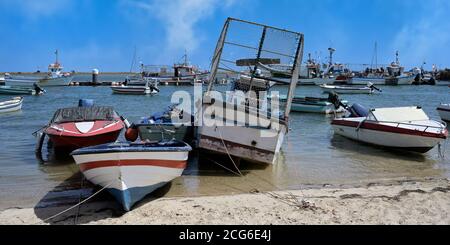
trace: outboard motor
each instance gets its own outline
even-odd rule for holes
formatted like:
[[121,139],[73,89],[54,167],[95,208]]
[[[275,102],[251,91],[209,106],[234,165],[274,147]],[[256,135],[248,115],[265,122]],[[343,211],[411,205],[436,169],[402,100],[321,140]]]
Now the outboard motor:
[[350,117],[367,117],[370,111],[361,105],[356,103],[354,104],[347,110],[351,113]]
[[335,107],[337,110],[341,105],[344,108],[346,108],[346,105],[343,104],[339,98],[338,94],[334,92],[330,92],[328,96],[328,102],[332,103]]
[[94,106],[94,100],[92,99],[80,99],[79,102],[78,106],[81,107],[90,107]]
[[34,89],[37,95],[39,95],[45,93],[46,91],[40,87],[40,86],[35,83],[33,85],[33,89]]

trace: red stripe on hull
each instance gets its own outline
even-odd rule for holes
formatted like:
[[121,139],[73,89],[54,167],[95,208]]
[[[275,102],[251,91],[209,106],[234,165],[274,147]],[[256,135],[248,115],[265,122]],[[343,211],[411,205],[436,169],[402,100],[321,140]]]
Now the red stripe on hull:
[[[360,127],[361,129],[365,129],[379,131],[394,133],[411,135],[418,136],[435,138],[439,138],[446,139],[448,135],[448,131],[444,129],[444,133],[438,134],[439,133],[434,133],[426,132],[415,130],[396,127],[389,126],[385,125],[363,122]],[[354,127],[354,128],[358,127],[359,123],[360,122],[341,120],[333,120],[331,125],[337,125],[341,126]]]
[[79,164],[80,170],[83,172],[91,169],[98,168],[106,167],[125,166],[156,166],[161,167],[172,168],[185,169],[187,164],[185,160],[159,160],[139,159],[128,159],[124,160],[109,160],[90,162]]
[[91,146],[103,144],[113,142],[117,139],[121,131],[121,129],[118,130],[92,136],[81,136],[77,137],[75,136],[53,135],[49,135],[50,138],[55,148],[59,148],[76,149]]

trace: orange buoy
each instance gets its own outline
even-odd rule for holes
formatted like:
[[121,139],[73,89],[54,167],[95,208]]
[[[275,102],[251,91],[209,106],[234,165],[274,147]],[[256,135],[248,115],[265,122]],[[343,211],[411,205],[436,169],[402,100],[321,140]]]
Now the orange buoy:
[[136,128],[131,128],[131,127],[127,129],[125,133],[125,137],[127,141],[133,142],[137,140],[138,136],[138,129]]

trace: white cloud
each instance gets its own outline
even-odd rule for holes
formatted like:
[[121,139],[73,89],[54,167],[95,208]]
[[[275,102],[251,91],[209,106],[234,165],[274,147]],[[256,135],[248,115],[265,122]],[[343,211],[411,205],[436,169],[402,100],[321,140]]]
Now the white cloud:
[[156,18],[163,24],[166,34],[165,39],[167,47],[167,52],[172,53],[179,53],[186,49],[189,51],[193,51],[197,49],[204,38],[202,33],[198,29],[196,25],[214,14],[217,10],[231,7],[235,2],[235,0],[173,0],[169,1],[163,0],[154,0],[152,1],[135,1],[131,2],[133,6],[144,10]]
[[432,63],[441,64],[447,63],[446,57],[443,57],[443,53],[448,52],[448,48],[450,45],[450,23],[447,16],[450,9],[450,3],[447,1],[429,1],[423,2],[424,6],[419,5],[415,6],[416,11],[413,12],[407,22],[399,31],[393,39],[392,48],[394,50],[398,50],[402,53],[400,58],[410,65],[419,66],[425,61],[426,61],[430,67]]
[[67,0],[3,0],[0,4],[2,7],[11,9],[11,11],[19,11],[27,18],[32,19],[36,19],[40,17],[45,17],[52,16],[57,14],[61,14],[72,7],[72,3],[75,1]]

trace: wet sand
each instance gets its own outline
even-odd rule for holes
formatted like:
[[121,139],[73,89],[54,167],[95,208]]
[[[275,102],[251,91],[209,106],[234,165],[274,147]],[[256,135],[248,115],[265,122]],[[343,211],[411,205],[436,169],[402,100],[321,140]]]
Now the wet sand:
[[68,206],[24,208],[12,208],[0,212],[0,224],[135,224],[288,224],[450,224],[450,179],[430,179],[425,181],[399,181],[392,183],[374,183],[359,187],[346,188],[342,187],[328,187],[288,191],[259,192],[255,190],[252,193],[233,195],[191,197],[175,197],[149,198],[140,203],[131,211],[127,213],[122,213],[113,200],[106,198],[99,198],[81,205],[79,210],[76,208],[50,221],[42,221],[66,208]]

